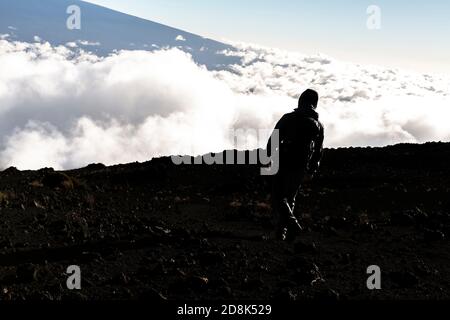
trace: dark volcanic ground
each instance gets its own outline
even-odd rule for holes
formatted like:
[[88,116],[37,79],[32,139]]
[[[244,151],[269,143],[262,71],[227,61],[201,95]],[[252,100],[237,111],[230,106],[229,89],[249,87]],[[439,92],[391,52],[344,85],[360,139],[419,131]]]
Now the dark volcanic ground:
[[[22,172],[11,168],[0,173],[0,300],[37,299],[41,300],[178,299],[288,299],[450,299],[450,199],[450,144],[435,143],[423,145],[401,145],[380,149],[349,149],[327,150],[320,177],[303,188],[297,212],[307,228],[302,238],[293,244],[263,238],[271,231],[269,183],[267,178],[261,177],[257,166],[174,166],[169,158],[159,159],[143,164],[133,164],[110,167],[95,164],[83,169],[61,173],[48,169]],[[80,265],[82,272],[82,291],[71,291],[66,288],[66,268],[70,265]],[[382,272],[382,291],[368,291],[366,268],[371,265],[380,265]]]

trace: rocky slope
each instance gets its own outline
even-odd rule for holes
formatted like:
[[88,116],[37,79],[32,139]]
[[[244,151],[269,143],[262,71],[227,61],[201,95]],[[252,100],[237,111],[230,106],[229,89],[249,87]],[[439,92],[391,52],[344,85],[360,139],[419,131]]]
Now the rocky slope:
[[[297,212],[307,229],[302,238],[291,244],[265,238],[271,231],[269,178],[260,176],[258,166],[174,166],[169,158],[157,159],[150,162],[107,167],[99,164],[67,172],[56,172],[51,169],[36,171],[20,171],[10,168],[0,173],[0,300],[49,300],[172,299],[276,299],[293,300],[316,299],[449,299],[450,225],[449,175],[450,144],[435,143],[423,145],[400,145],[386,148],[326,150],[321,175],[302,189]],[[82,290],[72,292],[66,288],[66,268],[70,265],[80,265],[82,272]],[[382,291],[368,291],[366,268],[371,265],[379,265],[382,271]]]

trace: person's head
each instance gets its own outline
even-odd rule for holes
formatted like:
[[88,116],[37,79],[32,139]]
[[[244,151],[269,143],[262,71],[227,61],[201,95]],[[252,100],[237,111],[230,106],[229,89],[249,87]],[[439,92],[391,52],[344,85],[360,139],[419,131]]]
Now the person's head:
[[318,105],[319,96],[317,92],[311,89],[309,89],[302,93],[300,97],[298,107],[299,109],[306,108],[310,107],[308,108],[316,109]]

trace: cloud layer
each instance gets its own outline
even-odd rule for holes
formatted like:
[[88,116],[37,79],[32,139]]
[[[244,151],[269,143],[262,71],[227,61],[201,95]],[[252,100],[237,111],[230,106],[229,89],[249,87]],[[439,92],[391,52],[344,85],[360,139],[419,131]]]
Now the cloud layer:
[[[326,144],[331,147],[346,146],[377,146],[401,142],[422,142],[432,140],[450,140],[450,128],[446,122],[450,115],[450,80],[446,78],[341,62],[325,56],[309,56],[247,45],[238,45],[239,51],[226,53],[242,57],[242,64],[233,66],[224,71],[210,71],[194,62],[190,55],[177,49],[163,49],[155,52],[135,51],[122,51],[103,59],[71,47],[53,47],[46,43],[29,44],[9,41],[5,36],[0,42],[0,168],[14,165],[21,169],[34,169],[45,167],[64,169],[80,167],[95,162],[110,164],[147,160],[153,157],[176,154],[199,154],[232,148],[229,132],[233,129],[271,129],[281,115],[295,107],[298,94],[308,87],[316,88],[322,96],[319,110],[327,130]],[[249,131],[247,148],[265,145],[265,141]]]

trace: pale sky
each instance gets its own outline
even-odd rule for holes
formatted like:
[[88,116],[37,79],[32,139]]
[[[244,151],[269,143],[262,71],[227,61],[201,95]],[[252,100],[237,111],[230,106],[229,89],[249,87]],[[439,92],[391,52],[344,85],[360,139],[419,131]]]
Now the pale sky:
[[[438,0],[419,1],[415,0],[380,0],[370,1],[340,0],[318,0],[314,1],[298,0],[129,0],[88,0],[90,2],[215,39],[247,42],[310,54],[321,53],[343,60],[352,62],[404,68],[422,72],[439,73],[450,73],[450,68],[450,1]],[[367,29],[367,8],[371,5],[377,5],[381,11],[381,30],[371,30]]]

